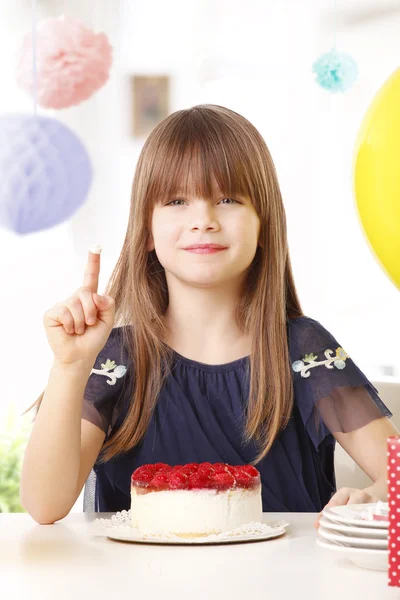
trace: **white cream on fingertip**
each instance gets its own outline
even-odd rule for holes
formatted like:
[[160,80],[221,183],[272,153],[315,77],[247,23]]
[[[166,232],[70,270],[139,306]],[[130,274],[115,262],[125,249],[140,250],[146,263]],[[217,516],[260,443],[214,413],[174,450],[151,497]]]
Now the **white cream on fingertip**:
[[90,248],[90,252],[94,254],[101,254],[102,250],[101,246],[99,245],[94,245]]

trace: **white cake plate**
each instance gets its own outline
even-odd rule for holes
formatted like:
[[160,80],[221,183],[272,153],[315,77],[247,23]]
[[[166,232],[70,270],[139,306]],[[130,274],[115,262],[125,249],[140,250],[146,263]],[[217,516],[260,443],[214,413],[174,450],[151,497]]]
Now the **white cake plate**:
[[261,541],[279,537],[286,533],[286,528],[290,525],[286,521],[252,522],[233,530],[207,536],[195,537],[188,538],[175,535],[155,534],[144,534],[131,525],[130,510],[118,512],[109,519],[96,519],[91,525],[91,531],[92,535],[97,535],[104,536],[112,540],[135,543],[156,544],[208,545],[206,544],[213,544],[239,543]]

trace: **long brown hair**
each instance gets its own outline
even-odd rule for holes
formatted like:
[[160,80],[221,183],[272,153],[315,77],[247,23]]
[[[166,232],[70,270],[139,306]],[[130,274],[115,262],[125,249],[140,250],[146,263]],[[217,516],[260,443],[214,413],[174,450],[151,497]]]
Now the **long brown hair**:
[[[275,168],[265,141],[255,127],[242,116],[231,110],[217,105],[201,105],[175,112],[158,124],[146,140],[138,161],[132,187],[129,221],[122,250],[104,293],[115,298],[116,309],[115,326],[122,326],[123,343],[134,363],[134,379],[130,406],[126,418],[118,430],[103,445],[99,462],[109,461],[115,455],[127,452],[139,443],[145,434],[158,396],[172,363],[172,350],[165,342],[168,334],[164,317],[168,304],[168,290],[165,272],[154,251],[149,252],[152,212],[156,203],[172,196],[176,190],[190,185],[190,190],[205,198],[211,198],[215,181],[223,194],[228,196],[243,195],[251,199],[261,223],[259,246],[251,265],[236,310],[236,320],[243,332],[251,335],[252,343],[249,370],[250,388],[242,442],[257,441],[259,450],[254,465],[267,454],[281,429],[286,427],[293,408],[293,389],[287,338],[287,319],[303,316],[294,283],[288,249],[285,213]],[[32,406],[40,407],[42,396]]]

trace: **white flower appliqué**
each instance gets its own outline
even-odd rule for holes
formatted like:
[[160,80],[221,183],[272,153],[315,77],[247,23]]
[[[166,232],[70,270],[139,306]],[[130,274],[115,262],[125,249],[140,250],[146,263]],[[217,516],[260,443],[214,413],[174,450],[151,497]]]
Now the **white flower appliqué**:
[[318,356],[312,353],[308,354],[301,360],[296,361],[292,363],[292,369],[296,372],[300,372],[302,377],[307,378],[310,376],[310,369],[323,365],[329,369],[333,369],[335,367],[341,370],[346,367],[346,361],[349,356],[344,350],[344,349],[340,347],[336,349],[336,355],[333,350],[327,349],[324,353],[326,360],[317,361]]
[[125,366],[121,365],[116,366],[115,361],[110,361],[112,360],[108,359],[104,364],[101,364],[101,369],[92,369],[90,374],[96,374],[105,376],[110,379],[106,381],[110,385],[115,385],[117,379],[123,377],[128,369]]

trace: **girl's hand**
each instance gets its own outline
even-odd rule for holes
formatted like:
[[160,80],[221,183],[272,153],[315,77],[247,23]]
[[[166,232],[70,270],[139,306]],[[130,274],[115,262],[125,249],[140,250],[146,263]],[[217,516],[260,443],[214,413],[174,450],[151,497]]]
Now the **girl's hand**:
[[48,341],[54,354],[54,359],[58,364],[85,363],[94,363],[98,354],[104,346],[113,328],[115,317],[115,302],[110,296],[97,296],[100,267],[100,254],[95,254],[89,251],[88,261],[86,267],[82,286],[63,302],[58,303],[44,314],[43,321]]
[[[375,496],[370,494],[364,490],[357,489],[344,487],[339,489],[332,497],[328,503],[324,508],[330,508],[334,506],[339,506],[349,504],[353,504],[374,503],[379,501],[379,498]],[[322,511],[318,516],[314,524],[314,528],[318,529],[320,520],[322,516]]]

